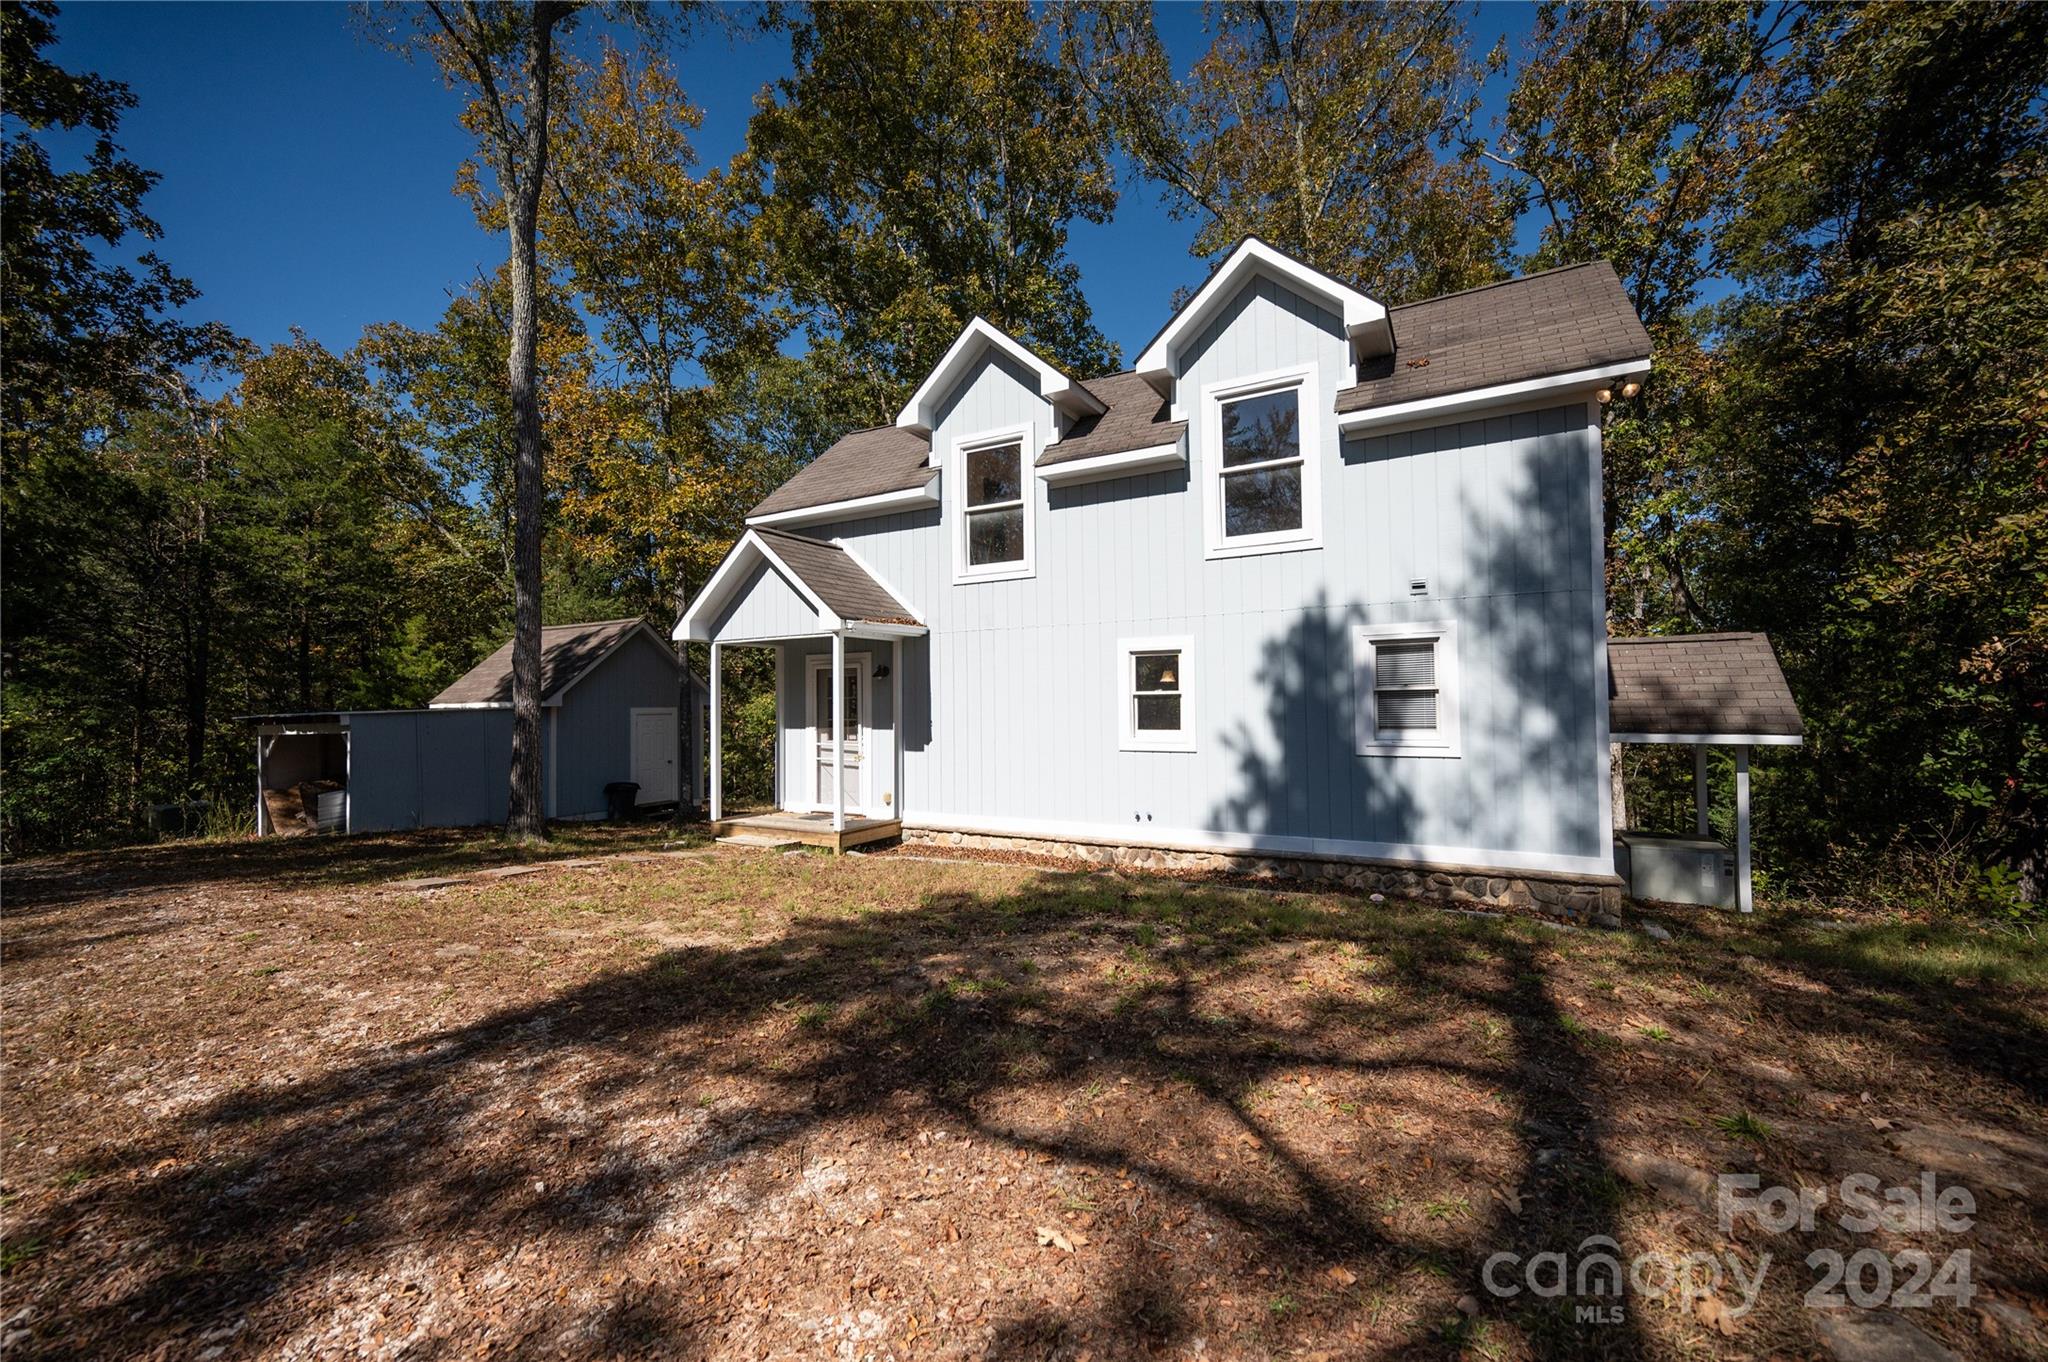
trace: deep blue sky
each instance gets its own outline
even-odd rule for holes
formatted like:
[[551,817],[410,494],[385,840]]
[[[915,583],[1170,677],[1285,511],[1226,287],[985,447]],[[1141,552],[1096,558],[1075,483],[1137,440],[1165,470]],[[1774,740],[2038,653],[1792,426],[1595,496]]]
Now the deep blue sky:
[[[123,121],[119,137],[134,160],[164,175],[147,206],[166,231],[161,252],[204,292],[192,310],[264,345],[284,340],[295,325],[337,350],[353,343],[367,324],[391,319],[424,328],[438,319],[451,293],[504,259],[504,242],[478,230],[466,204],[451,193],[454,169],[471,147],[456,121],[461,102],[427,65],[409,63],[361,35],[344,4],[67,4],[57,22],[59,64],[127,82],[140,101]],[[1171,221],[1150,185],[1128,186],[1112,225],[1074,227],[1071,247],[1099,326],[1130,356],[1158,329],[1175,289],[1202,278],[1206,266],[1186,253],[1196,224]],[[697,144],[706,164],[722,162],[740,147],[755,93],[789,69],[786,39],[701,36],[676,56],[685,88],[706,116]],[[1184,70],[1204,46],[1198,5],[1168,4],[1159,21],[1177,64]],[[1520,4],[1487,4],[1473,32],[1475,50],[1525,29],[1531,11]]]

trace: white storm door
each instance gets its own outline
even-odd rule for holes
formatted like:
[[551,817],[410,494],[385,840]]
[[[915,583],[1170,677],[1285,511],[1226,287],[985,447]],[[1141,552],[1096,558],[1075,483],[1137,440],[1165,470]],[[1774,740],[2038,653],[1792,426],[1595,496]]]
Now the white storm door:
[[[866,777],[869,654],[847,653],[845,666],[844,807],[847,814],[864,814],[867,808]],[[831,810],[833,757],[831,727],[832,699],[830,688],[830,655],[809,658],[807,666],[807,715],[811,752],[809,789],[813,811]]]
[[635,799],[641,804],[671,803],[677,799],[677,710],[669,708],[635,708],[631,712],[631,780],[640,786]]

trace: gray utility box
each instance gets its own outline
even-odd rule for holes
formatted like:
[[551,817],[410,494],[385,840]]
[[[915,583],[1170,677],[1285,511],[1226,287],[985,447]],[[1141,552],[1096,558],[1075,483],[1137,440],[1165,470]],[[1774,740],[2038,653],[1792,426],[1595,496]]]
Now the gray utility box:
[[1617,835],[1615,848],[1616,872],[1627,884],[1631,897],[1731,909],[1737,904],[1734,858],[1728,847],[1711,838],[1626,831]]

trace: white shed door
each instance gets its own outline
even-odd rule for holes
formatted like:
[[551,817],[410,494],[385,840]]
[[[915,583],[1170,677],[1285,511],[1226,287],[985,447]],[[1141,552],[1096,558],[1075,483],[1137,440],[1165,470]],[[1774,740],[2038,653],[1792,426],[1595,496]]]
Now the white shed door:
[[638,784],[637,803],[648,804],[671,802],[678,798],[676,782],[678,740],[676,710],[672,708],[637,708],[632,711],[632,781]]

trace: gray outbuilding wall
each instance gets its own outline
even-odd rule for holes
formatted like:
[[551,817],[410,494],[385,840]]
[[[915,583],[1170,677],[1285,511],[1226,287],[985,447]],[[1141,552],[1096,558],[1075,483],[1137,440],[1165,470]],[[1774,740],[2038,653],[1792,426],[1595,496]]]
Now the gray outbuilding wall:
[[511,742],[510,710],[446,709],[360,713],[350,715],[350,831],[359,833],[423,827],[453,827],[503,823],[507,813]]
[[[643,631],[637,632],[599,666],[567,690],[553,720],[560,726],[551,741],[552,775],[548,780],[556,818],[599,816],[605,812],[604,784],[632,779],[631,712],[633,708],[661,708],[678,710],[678,733],[687,720],[679,700],[679,675],[672,654]],[[679,793],[688,796],[687,775],[679,761]]]

